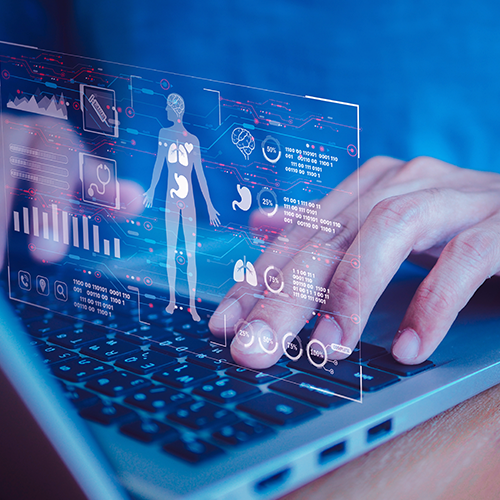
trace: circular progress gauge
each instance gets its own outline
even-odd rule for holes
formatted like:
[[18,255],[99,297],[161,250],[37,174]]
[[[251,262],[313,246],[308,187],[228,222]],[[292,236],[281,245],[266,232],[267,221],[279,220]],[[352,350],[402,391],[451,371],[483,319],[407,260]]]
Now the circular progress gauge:
[[275,215],[278,209],[278,201],[275,192],[265,186],[258,194],[257,199],[260,212],[270,217]]

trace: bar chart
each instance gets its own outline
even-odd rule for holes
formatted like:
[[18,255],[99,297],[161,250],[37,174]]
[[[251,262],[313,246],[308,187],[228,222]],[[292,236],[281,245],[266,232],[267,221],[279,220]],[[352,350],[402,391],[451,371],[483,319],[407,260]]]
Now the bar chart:
[[121,258],[121,242],[119,238],[105,239],[100,237],[100,226],[94,223],[91,218],[85,215],[72,215],[67,211],[59,209],[56,204],[51,204],[49,211],[41,210],[35,206],[22,208],[22,212],[13,210],[13,223],[14,231],[28,235],[32,234],[37,237],[47,240],[51,239],[55,242],[60,242],[61,234],[63,244],[90,251],[119,259]]

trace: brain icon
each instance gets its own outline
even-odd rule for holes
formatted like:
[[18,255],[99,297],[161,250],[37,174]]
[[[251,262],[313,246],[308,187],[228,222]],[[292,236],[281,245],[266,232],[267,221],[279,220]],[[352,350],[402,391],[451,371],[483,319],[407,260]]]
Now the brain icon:
[[179,118],[183,113],[185,108],[183,99],[179,94],[173,93],[168,96],[167,101],[167,105],[172,108],[175,113]]
[[255,148],[255,140],[248,130],[240,127],[234,129],[231,136],[232,141],[238,148],[241,152],[245,158],[247,160]]

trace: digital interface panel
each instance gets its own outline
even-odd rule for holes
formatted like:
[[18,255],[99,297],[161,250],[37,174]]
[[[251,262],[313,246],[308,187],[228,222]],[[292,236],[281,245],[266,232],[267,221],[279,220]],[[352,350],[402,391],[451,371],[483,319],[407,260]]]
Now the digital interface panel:
[[[346,222],[337,220],[331,206],[353,206],[357,215],[359,151],[359,110],[357,105],[271,91],[16,46],[0,46],[3,168],[8,229],[8,269],[10,298],[48,311],[100,324],[124,334],[117,317],[128,314],[134,320],[124,333],[140,336],[156,325],[155,319],[184,314],[196,325],[206,325],[218,302],[240,285],[238,300],[252,299],[263,304],[293,304],[310,331],[317,316],[338,313],[329,309],[330,290],[327,282],[319,286],[317,276],[327,276],[339,262],[347,259],[356,270],[360,264],[359,252],[351,255],[336,249],[335,238]],[[307,327],[298,338],[292,330],[282,338],[268,338],[264,350],[282,349],[289,361],[309,364],[311,374],[333,373],[348,362],[327,360],[327,347],[341,350],[344,346],[328,346],[307,336]],[[359,386],[337,388],[334,395],[360,401],[363,376],[359,365]],[[231,341],[229,337],[213,339],[208,357],[221,352]],[[359,305],[347,315],[358,325]],[[244,328],[238,326],[251,343],[251,328]],[[351,175],[350,189],[338,185]],[[311,385],[310,390],[328,391]]]

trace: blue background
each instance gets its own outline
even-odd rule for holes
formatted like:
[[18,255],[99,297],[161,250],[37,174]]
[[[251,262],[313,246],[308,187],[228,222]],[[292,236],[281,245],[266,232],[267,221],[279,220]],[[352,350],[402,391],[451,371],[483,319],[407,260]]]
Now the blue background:
[[361,140],[361,157],[363,161],[376,154],[387,154],[406,159],[419,155],[430,155],[463,167],[500,171],[498,140],[500,136],[499,108],[500,44],[499,34],[500,6],[494,1],[435,1],[404,2],[400,0],[363,1],[301,1],[297,0],[176,2],[144,0],[98,1],[8,0],[1,3],[0,39],[132,64],[294,93],[316,95],[360,104]]

